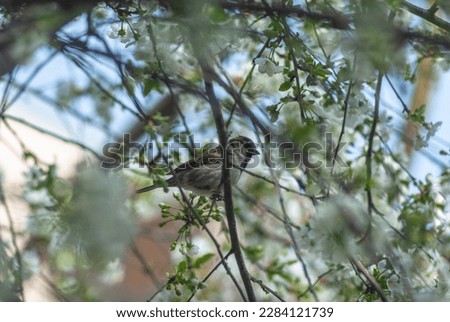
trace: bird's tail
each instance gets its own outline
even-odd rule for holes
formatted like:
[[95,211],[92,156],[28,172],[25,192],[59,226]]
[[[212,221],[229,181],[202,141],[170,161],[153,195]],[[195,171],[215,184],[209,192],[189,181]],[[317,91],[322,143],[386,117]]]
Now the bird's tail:
[[138,194],[153,190],[159,187],[155,185],[151,185],[153,186],[149,186],[136,190],[137,195]]

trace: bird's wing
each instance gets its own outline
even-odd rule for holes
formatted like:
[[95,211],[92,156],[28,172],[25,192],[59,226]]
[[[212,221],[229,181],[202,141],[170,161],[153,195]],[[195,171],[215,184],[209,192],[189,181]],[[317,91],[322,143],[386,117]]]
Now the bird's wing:
[[206,153],[199,157],[194,159],[192,159],[179,165],[178,167],[174,169],[174,172],[177,173],[191,169],[198,168],[203,165],[206,166],[208,165],[222,163],[222,159],[221,154],[217,153]]

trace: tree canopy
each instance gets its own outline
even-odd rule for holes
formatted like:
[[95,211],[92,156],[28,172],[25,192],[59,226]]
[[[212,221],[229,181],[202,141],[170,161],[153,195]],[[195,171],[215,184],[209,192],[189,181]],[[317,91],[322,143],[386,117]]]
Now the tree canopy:
[[[443,0],[419,4],[401,0],[251,1],[212,0],[202,1],[4,1],[0,6],[0,70],[1,80],[0,131],[12,132],[26,168],[25,185],[13,191],[0,180],[1,223],[0,236],[0,299],[24,301],[28,279],[43,275],[56,300],[103,300],[101,289],[122,279],[130,252],[152,286],[141,300],[288,301],[427,301],[449,299],[450,230],[448,221],[450,189],[449,142],[436,136],[445,120],[431,121],[427,116],[427,95],[433,75],[450,67],[450,2]],[[216,144],[224,146],[235,135],[245,135],[255,142],[261,155],[254,157],[234,187],[225,168],[223,202],[192,195],[187,191],[164,188],[164,179],[176,166]],[[29,146],[13,125],[19,124],[84,150],[72,179],[60,175],[58,161],[50,164],[39,158],[39,146]],[[61,134],[14,111],[23,101],[47,107],[89,136]],[[146,257],[136,243],[136,237],[168,241],[171,263],[162,274],[155,273],[161,263],[157,256]],[[410,171],[410,159],[419,152],[440,169],[438,177]],[[17,225],[10,196],[19,196],[27,205],[26,224]],[[163,188],[136,196],[134,190],[153,183]],[[154,220],[160,225],[149,230],[141,223]],[[172,227],[175,233],[162,236]]]

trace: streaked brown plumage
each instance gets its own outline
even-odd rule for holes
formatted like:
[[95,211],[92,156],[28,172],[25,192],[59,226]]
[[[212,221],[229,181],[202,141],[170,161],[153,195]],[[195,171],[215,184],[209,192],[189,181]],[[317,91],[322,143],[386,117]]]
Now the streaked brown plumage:
[[[166,180],[167,187],[175,187],[179,185],[183,189],[191,191],[197,195],[201,195],[216,196],[221,195],[222,188],[222,175],[223,153],[221,147],[211,150],[207,153],[197,158],[188,161],[180,165],[172,171],[174,176]],[[227,155],[229,159],[228,165],[230,165],[231,181],[234,185],[237,182],[243,169],[245,169],[248,163],[253,156],[259,154],[252,140],[243,136],[237,136],[229,141],[227,148]],[[141,193],[153,190],[161,186],[153,185],[136,190],[136,193]]]

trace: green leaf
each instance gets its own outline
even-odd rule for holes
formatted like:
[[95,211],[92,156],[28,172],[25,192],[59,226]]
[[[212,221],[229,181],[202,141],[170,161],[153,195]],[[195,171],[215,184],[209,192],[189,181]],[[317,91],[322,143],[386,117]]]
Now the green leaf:
[[309,74],[306,79],[306,82],[307,86],[313,86],[318,85],[318,81],[315,76],[314,76],[311,74]]
[[222,23],[227,21],[230,17],[224,9],[215,6],[209,9],[209,15],[212,21],[218,23]]
[[273,19],[269,25],[269,28],[271,28],[276,32],[279,34],[283,33],[284,32],[284,28],[282,24],[278,21],[274,19]]
[[278,36],[278,33],[276,31],[269,29],[267,29],[263,31],[263,33],[266,37],[272,39],[270,38],[274,38]]
[[187,268],[187,264],[186,261],[182,260],[184,261],[182,261],[178,264],[176,269],[177,273],[185,272]]
[[296,101],[295,97],[289,96],[288,94],[288,96],[280,98],[280,102],[287,103],[294,102]]
[[277,107],[277,105],[269,105],[271,106],[267,106],[266,109],[269,115],[272,122],[276,122],[278,120],[279,116],[279,111]]
[[156,81],[152,79],[145,79],[144,82],[143,95],[146,96],[154,89],[159,90],[159,82]]
[[290,89],[292,85],[291,81],[289,80],[286,81],[280,85],[279,90],[280,91],[286,91]]
[[315,75],[322,77],[324,77],[328,75],[331,75],[332,73],[332,72],[326,69],[320,67],[314,70]]
[[426,107],[427,106],[423,105],[419,107],[416,110],[410,114],[409,117],[411,120],[420,124],[422,124],[425,120],[425,113]]
[[214,255],[213,253],[208,253],[196,259],[193,265],[193,268],[199,268],[210,259],[215,256]]
[[254,246],[248,246],[243,249],[247,257],[249,257],[252,262],[256,262],[262,258],[264,254],[264,247],[261,245],[256,245]]

